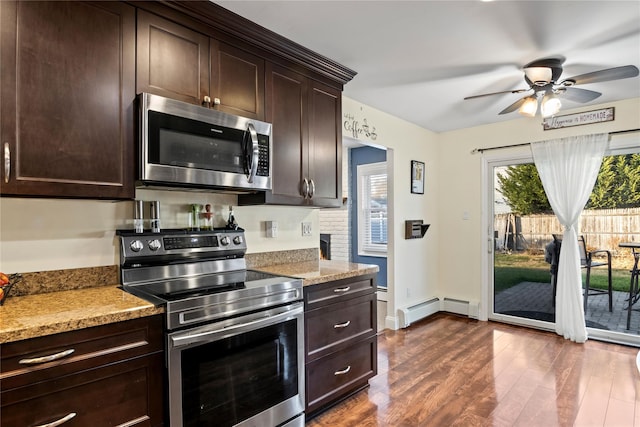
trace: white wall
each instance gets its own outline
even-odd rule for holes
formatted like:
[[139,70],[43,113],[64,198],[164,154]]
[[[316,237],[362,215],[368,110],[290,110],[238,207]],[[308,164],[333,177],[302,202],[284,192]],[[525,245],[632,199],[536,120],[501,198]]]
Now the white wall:
[[[109,201],[54,199],[0,198],[0,270],[6,273],[43,271],[119,264],[118,238],[114,235],[116,229],[132,228],[133,201]],[[162,228],[185,228],[188,224],[189,203],[211,204],[215,215],[215,226],[225,225],[230,205],[234,205],[234,213],[237,223],[246,230],[248,253],[255,253],[296,249],[315,248],[319,247],[319,222],[317,209],[284,207],[236,207],[237,196],[202,192],[164,191],[143,189],[137,191],[136,197],[143,200],[160,200]],[[278,238],[266,238],[264,220],[277,220],[279,225]],[[302,237],[301,226],[302,221],[312,223],[312,236]]]
[[[482,218],[482,172],[483,154],[471,154],[472,149],[518,144],[569,136],[640,128],[640,99],[633,99],[620,102],[590,106],[586,108],[562,112],[565,114],[615,106],[615,121],[547,131],[543,131],[539,118],[519,118],[505,122],[438,134],[440,178],[443,188],[438,199],[439,236],[438,247],[439,274],[438,279],[438,294],[448,297],[473,302],[480,302],[486,296],[482,286],[487,266],[482,264],[486,253],[485,243],[488,238]],[[528,147],[509,150],[513,153],[531,152]],[[496,156],[497,151],[488,151],[484,156]],[[463,219],[464,212],[468,212],[468,220]],[[486,302],[480,312],[487,309]]]
[[[342,111],[346,121],[349,116],[361,124],[366,120],[370,128],[375,127],[377,136],[375,140],[368,139],[364,134],[358,135],[357,139],[372,144],[387,147],[389,218],[388,286],[387,327],[397,329],[396,316],[397,308],[409,306],[412,302],[426,300],[438,295],[438,236],[441,231],[437,216],[440,181],[439,151],[436,134],[405,121],[347,98],[343,97]],[[426,162],[425,195],[411,194],[410,189],[410,171],[411,159]],[[404,239],[404,220],[420,219],[432,224],[424,239]],[[355,136],[343,128],[344,135],[351,137]]]

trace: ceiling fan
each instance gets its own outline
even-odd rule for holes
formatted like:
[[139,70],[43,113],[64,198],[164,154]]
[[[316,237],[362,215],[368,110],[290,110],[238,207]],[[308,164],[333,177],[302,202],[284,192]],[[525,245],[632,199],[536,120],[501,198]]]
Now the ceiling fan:
[[475,95],[464,98],[465,100],[508,93],[520,93],[533,91],[533,93],[522,98],[502,110],[499,114],[506,114],[518,110],[521,114],[532,117],[536,115],[539,106],[543,118],[556,114],[560,109],[561,105],[560,97],[576,102],[584,103],[589,102],[601,96],[600,92],[578,88],[573,86],[622,79],[638,76],[639,71],[636,66],[630,65],[604,69],[561,80],[559,80],[563,70],[562,65],[566,59],[561,56],[554,56],[533,61],[523,66],[524,79],[529,87],[525,89],[520,89]]

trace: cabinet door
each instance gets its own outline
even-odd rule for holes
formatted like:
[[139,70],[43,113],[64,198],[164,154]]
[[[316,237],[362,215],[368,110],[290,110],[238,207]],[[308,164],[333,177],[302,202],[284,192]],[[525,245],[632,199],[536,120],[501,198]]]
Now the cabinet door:
[[131,198],[134,194],[133,178],[134,158],[133,102],[135,97],[135,9],[120,2],[4,2],[0,3],[1,24],[0,57],[1,140],[3,153],[10,157],[9,168],[3,166],[1,195],[23,195],[104,198]]
[[136,93],[146,92],[199,105],[205,96],[209,95],[210,74],[209,65],[209,37],[145,11],[138,10]]
[[272,201],[295,205],[305,204],[306,200],[302,196],[302,184],[308,169],[308,120],[306,116],[308,94],[307,78],[284,68],[269,64],[267,68],[267,92],[266,105],[267,121],[273,124],[272,140],[273,166],[272,189],[271,193]]
[[341,175],[342,175],[341,102],[341,92],[337,90],[312,81],[309,93],[309,166],[308,178],[312,180],[313,193],[312,202],[313,206],[338,207],[342,205]]
[[224,43],[211,40],[211,98],[218,98],[221,103],[214,108],[228,113],[264,121],[265,64],[263,59],[240,49],[235,48]]

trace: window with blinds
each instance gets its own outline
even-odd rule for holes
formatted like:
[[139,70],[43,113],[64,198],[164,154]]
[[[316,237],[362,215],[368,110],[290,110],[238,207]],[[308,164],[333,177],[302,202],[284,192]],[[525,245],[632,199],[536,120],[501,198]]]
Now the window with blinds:
[[386,257],[387,249],[387,173],[386,162],[357,165],[358,194],[358,255]]

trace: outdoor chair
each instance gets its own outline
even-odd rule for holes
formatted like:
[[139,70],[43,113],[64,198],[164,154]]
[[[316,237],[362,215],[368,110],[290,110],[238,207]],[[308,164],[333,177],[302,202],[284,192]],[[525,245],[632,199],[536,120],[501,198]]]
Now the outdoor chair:
[[[609,299],[608,301],[609,311],[612,312],[612,281],[611,258],[611,252],[607,250],[599,250],[588,251],[584,236],[578,236],[578,244],[580,252],[580,258],[581,268],[586,269],[586,277],[584,283],[584,310],[586,314],[588,299],[589,296],[603,295],[608,294]],[[608,286],[607,290],[595,289],[590,288],[591,269],[605,266],[608,268]],[[556,291],[557,283],[557,271],[559,259],[559,255],[562,241],[562,235],[553,234],[554,251],[551,265],[554,306],[555,304]],[[597,254],[606,254],[606,261],[599,261],[593,258]]]

